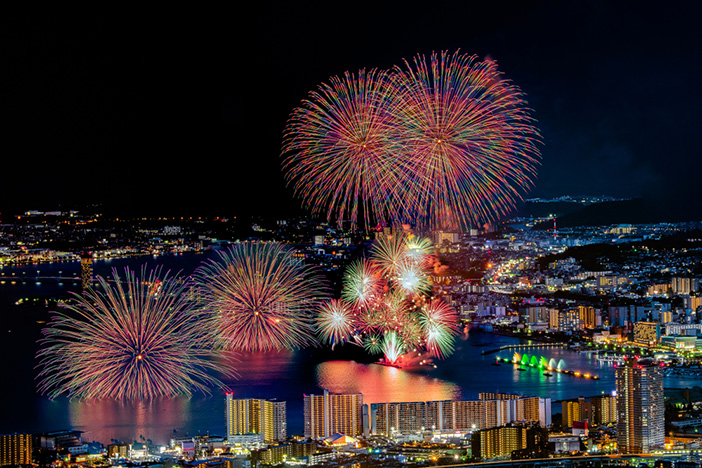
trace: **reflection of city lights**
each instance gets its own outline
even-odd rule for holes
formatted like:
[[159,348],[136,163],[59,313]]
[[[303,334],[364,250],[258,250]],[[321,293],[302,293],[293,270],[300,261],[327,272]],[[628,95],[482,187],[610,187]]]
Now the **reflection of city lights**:
[[416,401],[418,394],[422,394],[424,399],[428,401],[448,400],[457,398],[460,393],[459,387],[453,383],[391,367],[374,364],[361,364],[351,361],[328,361],[317,366],[317,383],[320,388],[327,388],[334,393],[363,393],[364,403],[388,402],[392,401],[401,402]]

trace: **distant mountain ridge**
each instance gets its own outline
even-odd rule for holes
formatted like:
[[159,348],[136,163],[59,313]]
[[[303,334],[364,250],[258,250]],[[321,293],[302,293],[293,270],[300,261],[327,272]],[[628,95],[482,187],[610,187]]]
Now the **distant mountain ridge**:
[[[558,206],[559,210],[552,208],[551,212],[544,214],[539,214],[549,210],[546,206],[537,205],[561,205],[557,203],[526,203],[523,209],[535,216],[546,216],[550,214],[556,214],[558,227],[596,226],[620,224],[652,224],[668,222],[672,223],[692,221],[699,221],[702,217],[697,206],[673,204],[668,201],[659,199],[655,200],[642,198],[627,200],[606,202],[577,207],[575,203],[570,203],[566,206]],[[547,229],[552,228],[552,222],[544,222],[537,225],[535,229]]]

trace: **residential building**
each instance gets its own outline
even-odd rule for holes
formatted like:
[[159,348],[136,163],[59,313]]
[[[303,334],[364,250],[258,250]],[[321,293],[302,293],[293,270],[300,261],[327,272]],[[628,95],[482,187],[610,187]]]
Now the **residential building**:
[[634,360],[630,360],[623,366],[617,367],[615,373],[617,420],[617,441],[620,454],[648,453],[653,449],[664,445],[665,434],[663,380],[660,370],[657,366],[640,364]]
[[304,395],[303,405],[304,409],[304,436],[310,438],[325,438],[337,433],[343,434],[354,437],[363,435],[363,399],[362,394],[332,394],[325,389],[323,395]]
[[241,440],[238,436],[248,434],[262,434],[265,442],[270,442],[284,440],[287,435],[286,402],[274,400],[250,399],[235,399],[232,393],[226,393],[226,421],[227,437],[232,442]]
[[0,435],[0,466],[15,465],[28,465],[32,463],[32,434],[7,434],[5,435]]

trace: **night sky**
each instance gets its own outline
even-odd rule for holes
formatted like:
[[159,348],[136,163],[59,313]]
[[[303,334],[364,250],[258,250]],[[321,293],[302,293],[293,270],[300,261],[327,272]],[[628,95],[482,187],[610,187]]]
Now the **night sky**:
[[364,68],[389,68],[419,53],[446,50],[493,57],[505,75],[524,90],[543,135],[542,165],[530,197],[600,194],[663,200],[701,212],[698,191],[702,162],[699,156],[702,65],[701,2],[481,2],[262,2],[232,10],[163,10],[39,11],[4,15],[1,26],[0,108],[3,114],[0,209],[54,209],[81,201],[115,204],[130,212],[237,215],[282,215],[299,211],[299,204],[285,184],[280,167],[281,134],[289,113],[311,90],[331,76]]

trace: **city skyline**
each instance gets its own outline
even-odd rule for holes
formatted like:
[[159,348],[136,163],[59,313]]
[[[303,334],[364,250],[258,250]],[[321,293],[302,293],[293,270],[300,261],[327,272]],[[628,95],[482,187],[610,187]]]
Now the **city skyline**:
[[[403,402],[387,427],[400,428],[400,418],[422,416],[412,427],[483,429],[513,421],[532,420],[548,426],[548,409],[562,401],[560,427],[580,431],[586,422],[598,446],[611,447],[612,435],[599,439],[594,428],[614,423],[611,392],[615,387],[615,372],[623,355],[603,350],[659,356],[656,366],[675,389],[672,379],[696,378],[699,370],[681,365],[699,345],[699,257],[687,255],[702,241],[689,226],[653,225],[564,230],[556,238],[547,232],[522,229],[504,237],[460,236],[436,237],[443,264],[461,265],[460,271],[438,273],[434,295],[449,299],[465,323],[454,353],[442,360],[405,368],[375,363],[358,348],[322,346],[283,354],[244,353],[236,366],[241,378],[226,380],[232,391],[226,400],[281,401],[290,409],[285,427],[288,435],[304,433],[308,397],[321,399],[321,409],[313,411],[326,436],[332,435],[334,408],[325,413],[321,389],[329,389],[329,395],[363,395],[363,403]],[[16,385],[6,390],[6,405],[20,412],[8,413],[2,422],[13,431],[41,431],[69,428],[90,434],[85,440],[138,440],[196,433],[222,434],[225,427],[231,443],[260,443],[262,438],[249,435],[245,425],[235,431],[225,421],[225,399],[220,395],[127,401],[109,398],[81,401],[60,397],[51,402],[37,395],[32,375],[34,343],[60,299],[48,303],[46,295],[79,288],[84,264],[74,257],[71,261],[24,263],[6,248],[0,299],[8,302],[3,347],[17,357],[8,362],[8,372],[18,377]],[[94,274],[127,262],[154,262],[191,270],[208,255],[204,247],[212,239],[188,228],[177,230],[170,223],[163,229],[131,229],[132,234],[167,241],[184,248],[193,239],[189,254],[145,254],[124,258],[94,259]],[[350,238],[331,229],[324,236],[305,230],[306,244],[297,253],[322,268],[352,261]],[[1,231],[18,244],[29,245],[60,230],[49,224],[3,225]],[[534,396],[523,402],[533,416],[521,417],[520,401],[500,403],[503,418],[492,422],[480,411],[491,408],[494,403],[469,403],[476,400],[502,399],[503,392]],[[278,413],[244,406],[242,416],[252,422]],[[463,275],[475,260],[484,266],[483,280],[467,280]],[[507,438],[514,429],[481,433],[481,440]],[[586,261],[590,255],[602,259],[610,254],[605,270]],[[530,443],[500,448],[499,453],[532,449]],[[20,299],[9,306],[10,298],[36,296],[38,303]],[[694,419],[677,421],[666,416],[666,423],[696,424]],[[113,247],[122,246],[120,232],[114,230]],[[450,419],[431,419],[430,407]],[[97,224],[84,225],[104,240]],[[622,299],[634,300],[637,305],[621,306]],[[448,402],[439,407],[416,402]],[[526,337],[547,342],[523,343]],[[484,457],[498,456],[487,448]],[[37,408],[25,415],[25,407]],[[564,446],[573,441],[565,435]],[[668,276],[659,275],[664,267]]]
[[[375,427],[389,447],[404,435],[428,442],[444,438],[427,430],[475,432],[453,458],[542,457],[555,445],[566,451],[577,435],[587,444],[569,451],[642,453],[687,446],[670,429],[702,426],[702,400],[672,392],[702,375],[702,215],[694,178],[702,169],[694,144],[702,93],[695,92],[700,73],[699,3],[649,9],[640,4],[542,2],[353,5],[275,2],[207,12],[164,10],[12,13],[2,31],[0,101],[7,122],[0,190],[0,342],[11,384],[2,389],[2,426],[33,434],[31,439],[0,439],[0,466],[27,453],[49,423],[100,441],[143,440],[143,457],[157,445],[148,436],[170,439],[168,450],[195,458],[238,452],[240,445],[287,441],[247,455],[250,468],[268,460],[315,455],[316,442],[287,443],[295,436],[353,445]],[[81,456],[88,447],[72,434],[68,453]],[[561,416],[552,422],[553,405],[561,404]],[[212,442],[210,430],[226,434]]]
[[[87,13],[17,15],[5,32],[3,59],[8,68],[3,89],[5,110],[13,122],[8,132],[6,169],[17,176],[3,181],[0,210],[20,202],[105,201],[124,204],[135,210],[151,208],[246,213],[303,212],[301,204],[285,186],[279,155],[283,128],[290,113],[319,84],[350,70],[388,68],[419,53],[446,50],[496,59],[501,71],[525,92],[543,137],[542,161],[535,184],[526,198],[605,193],[619,197],[665,197],[676,201],[692,195],[690,179],[699,168],[692,148],[699,94],[693,91],[699,71],[699,34],[693,23],[700,6],[691,3],[661,10],[649,10],[633,4],[567,4],[540,2],[532,4],[470,5],[446,3],[431,11],[436,21],[423,21],[422,9],[380,5],[371,10],[348,12],[310,4],[250,6],[231,13],[213,16],[172,12],[153,14],[112,13],[96,22]],[[27,163],[34,158],[43,161],[39,167]]]

